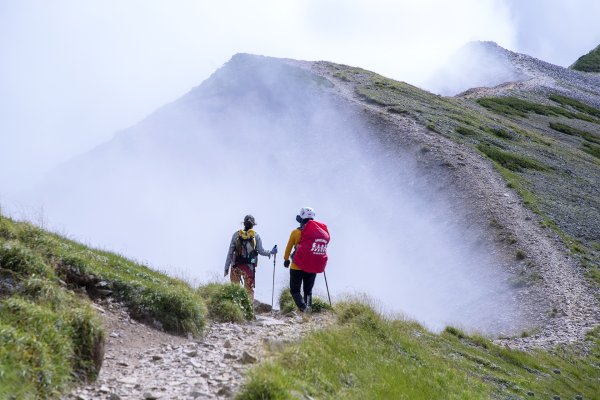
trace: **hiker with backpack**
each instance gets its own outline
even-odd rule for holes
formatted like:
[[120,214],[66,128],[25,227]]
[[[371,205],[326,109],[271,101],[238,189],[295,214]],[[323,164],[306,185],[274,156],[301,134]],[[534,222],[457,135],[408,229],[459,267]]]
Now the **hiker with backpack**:
[[[327,247],[330,237],[327,227],[323,222],[314,221],[315,213],[313,209],[309,207],[304,207],[296,217],[297,222],[301,225],[292,231],[284,255],[284,267],[290,268],[290,291],[296,305],[301,312],[310,311],[312,306],[312,291],[315,281],[317,273],[324,272],[328,260],[327,251]],[[291,253],[294,247],[294,254]],[[303,296],[301,293],[302,288]]]
[[252,300],[254,300],[255,274],[259,255],[270,257],[273,254],[277,254],[277,245],[270,251],[264,250],[260,236],[252,229],[256,224],[254,217],[251,215],[246,215],[243,222],[244,228],[234,233],[228,251],[224,271],[224,277],[231,271],[230,278],[231,283],[241,284],[243,280],[243,285],[249,293]]

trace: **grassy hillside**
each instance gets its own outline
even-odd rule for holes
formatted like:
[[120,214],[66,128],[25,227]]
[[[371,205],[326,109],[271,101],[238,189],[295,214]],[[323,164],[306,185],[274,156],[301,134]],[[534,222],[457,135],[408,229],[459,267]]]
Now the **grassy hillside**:
[[506,180],[507,184],[519,193],[528,207],[541,216],[543,223],[561,237],[566,246],[586,269],[590,278],[600,285],[600,164],[600,110],[574,99],[555,93],[545,94],[514,91],[512,96],[491,98],[447,98],[435,95],[405,83],[392,80],[362,69],[328,63],[324,64],[334,78],[352,84],[357,94],[366,102],[380,107],[382,113],[399,114],[409,116],[428,129],[457,142],[474,148],[491,161]]
[[600,45],[587,54],[580,57],[571,67],[572,69],[581,71],[590,72],[600,73]]
[[111,253],[92,249],[54,234],[46,232],[29,224],[16,222],[0,215],[0,399],[26,399],[55,397],[76,380],[94,379],[102,362],[105,333],[101,322],[90,305],[89,297],[110,296],[128,306],[133,318],[162,325],[165,330],[174,333],[199,335],[203,332],[206,311],[203,298],[185,283]]
[[565,346],[551,353],[541,351],[526,353],[497,346],[481,336],[468,336],[454,328],[447,328],[442,334],[432,334],[416,323],[385,320],[368,306],[358,303],[343,303],[336,306],[338,322],[333,328],[313,333],[302,341],[276,353],[272,360],[252,370],[237,400],[310,398],[329,399],[513,399],[519,398],[566,399],[599,399],[598,384],[600,377],[600,328],[589,334],[586,345],[591,349],[586,355]]

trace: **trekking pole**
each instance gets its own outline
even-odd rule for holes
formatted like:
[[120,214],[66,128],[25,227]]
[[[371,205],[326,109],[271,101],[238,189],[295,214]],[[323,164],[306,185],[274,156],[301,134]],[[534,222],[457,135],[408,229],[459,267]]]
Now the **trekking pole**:
[[[274,299],[274,286],[275,278],[276,262],[276,258],[277,252],[274,253],[273,268],[273,274],[272,293],[272,298],[271,309],[271,313],[273,313]],[[277,249],[277,245],[275,245],[273,249],[274,250],[276,251]]]
[[328,285],[325,271],[323,271],[325,280],[326,286],[328,297],[329,303],[331,307],[332,305],[330,295],[328,287]]

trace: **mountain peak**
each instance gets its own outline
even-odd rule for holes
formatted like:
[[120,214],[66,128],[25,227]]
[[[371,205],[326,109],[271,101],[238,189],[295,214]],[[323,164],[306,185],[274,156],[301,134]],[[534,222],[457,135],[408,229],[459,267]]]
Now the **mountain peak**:
[[[600,107],[600,98],[589,89],[600,85],[600,81],[597,76],[584,74],[540,60],[529,55],[515,52],[504,48],[492,41],[476,41],[468,43],[459,49],[439,71],[435,78],[430,80],[426,86],[431,90],[446,95],[455,95],[467,92],[471,95],[480,96],[494,96],[501,95],[504,91],[499,87],[509,85],[504,89],[509,89],[518,86],[524,89],[531,90],[537,88],[543,91],[565,92],[565,87],[578,88],[579,99]],[[600,50],[594,50],[598,53],[590,52],[591,57],[598,57],[597,63],[600,68]]]

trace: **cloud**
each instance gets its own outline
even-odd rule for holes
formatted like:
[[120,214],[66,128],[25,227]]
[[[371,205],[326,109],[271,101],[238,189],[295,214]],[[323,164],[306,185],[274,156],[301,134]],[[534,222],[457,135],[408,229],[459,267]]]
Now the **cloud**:
[[25,187],[53,166],[110,138],[114,131],[130,126],[161,105],[178,97],[206,78],[235,53],[244,52],[303,59],[325,59],[369,68],[398,79],[415,82],[423,78],[439,59],[443,59],[466,41],[484,36],[506,45],[511,45],[511,31],[502,2],[466,0],[451,3],[428,1],[421,2],[299,1],[209,2],[185,1],[55,1],[51,3],[32,1],[0,2],[0,88],[3,94],[0,104],[0,182],[4,193]]
[[[52,227],[62,227],[71,235],[134,257],[196,282],[221,274],[230,238],[245,214],[252,213],[257,219],[257,228],[267,249],[277,243],[283,251],[291,230],[296,228],[295,216],[300,207],[308,205],[316,208],[317,218],[328,224],[332,237],[328,275],[332,294],[364,292],[381,301],[387,311],[403,312],[437,329],[451,323],[487,332],[516,329],[522,323],[504,272],[481,231],[468,224],[463,202],[449,192],[448,170],[437,162],[416,160],[426,156],[416,148],[398,146],[398,132],[383,121],[366,115],[362,107],[330,94],[328,81],[316,79],[311,73],[262,57],[238,56],[209,80],[178,101],[162,108],[138,125],[119,134],[116,139],[55,172],[32,198],[44,200],[44,209]],[[257,282],[257,299],[270,301],[272,262],[261,257]],[[279,258],[276,293],[287,284],[288,271],[282,268]],[[323,279],[319,277],[316,290],[324,297]]]
[[571,1],[559,0],[531,0],[527,1],[511,0],[506,0],[516,36],[516,50],[558,65],[567,67],[573,63],[582,55],[596,47],[600,42],[600,25],[598,21],[600,17],[600,2],[593,0],[575,0]]

